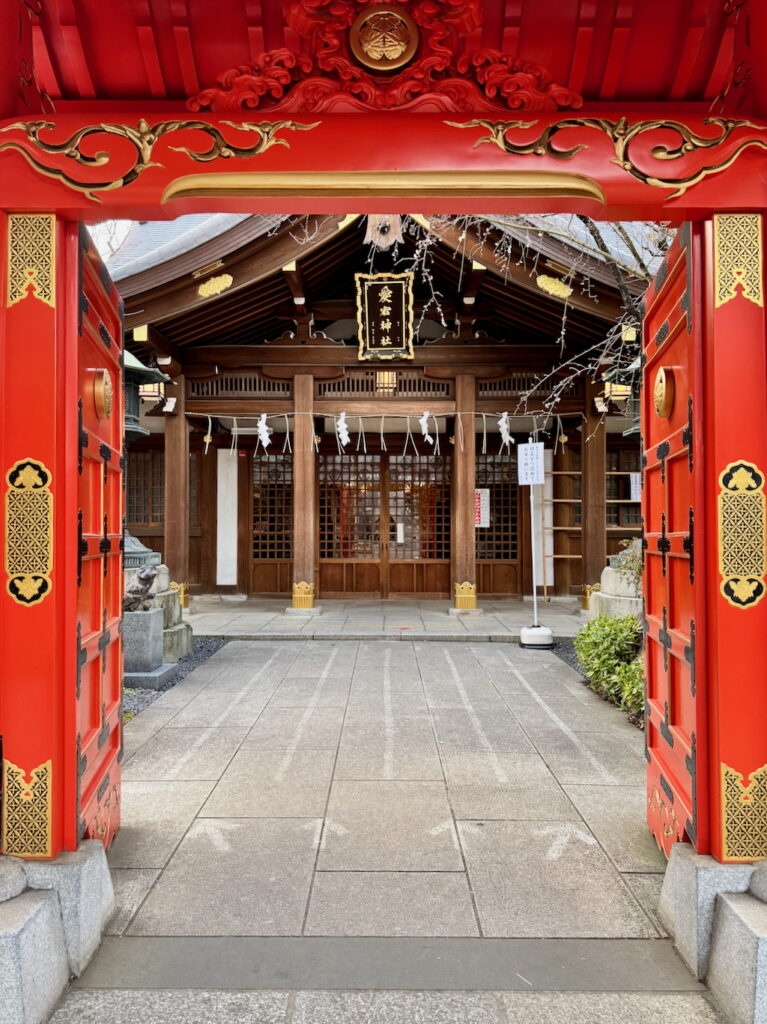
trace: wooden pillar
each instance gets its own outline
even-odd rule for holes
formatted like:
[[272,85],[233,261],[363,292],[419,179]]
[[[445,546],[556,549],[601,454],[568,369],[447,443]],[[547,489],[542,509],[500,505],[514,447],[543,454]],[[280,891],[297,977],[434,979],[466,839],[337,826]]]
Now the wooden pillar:
[[164,540],[164,560],[169,569],[171,579],[181,584],[188,582],[189,568],[189,429],[185,414],[186,381],[184,375],[178,375],[166,388],[166,400],[176,398],[174,410],[165,416],[165,435],[164,486],[165,509]]
[[454,608],[472,609],[477,607],[476,568],[476,553],[474,513],[475,467],[475,433],[474,414],[476,402],[476,377],[471,374],[457,374],[455,384],[456,406],[457,410],[452,492],[453,554]]
[[606,526],[606,427],[603,416],[595,409],[594,399],[603,392],[600,383],[588,381],[586,385],[586,407],[581,439],[581,453],[582,478],[581,489],[582,582],[588,584],[598,583],[607,561]]
[[316,455],[314,441],[314,423],[312,414],[314,401],[314,377],[310,374],[297,374],[294,378],[294,412],[293,477],[293,566],[292,606],[296,608],[309,609],[314,607],[315,591],[315,540],[317,524],[316,493]]

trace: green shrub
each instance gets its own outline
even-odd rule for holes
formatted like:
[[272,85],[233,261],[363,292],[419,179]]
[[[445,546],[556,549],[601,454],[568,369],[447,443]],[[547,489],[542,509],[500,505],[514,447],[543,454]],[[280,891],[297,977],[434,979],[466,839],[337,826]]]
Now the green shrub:
[[620,704],[621,683],[615,678],[618,666],[626,666],[636,658],[641,644],[641,627],[635,616],[599,616],[586,624],[578,633],[574,642],[576,654],[584,672],[590,679],[593,689]]
[[619,704],[634,718],[644,714],[645,692],[644,665],[640,657],[627,664],[618,664],[613,677],[620,696]]

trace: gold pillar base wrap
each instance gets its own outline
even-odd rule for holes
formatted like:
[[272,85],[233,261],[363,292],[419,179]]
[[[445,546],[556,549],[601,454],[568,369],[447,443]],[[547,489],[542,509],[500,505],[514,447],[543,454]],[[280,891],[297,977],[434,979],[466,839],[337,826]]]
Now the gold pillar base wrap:
[[50,858],[51,852],[52,760],[48,761],[32,770],[27,781],[27,774],[23,769],[6,760],[3,764],[3,791],[2,820],[0,834],[0,846],[3,854],[29,858]]
[[749,774],[749,781],[746,785],[744,775],[722,763],[721,768],[722,803],[722,841],[723,853],[727,860],[738,861],[750,861],[767,859],[767,764]]
[[292,589],[292,607],[300,609],[310,609],[314,607],[315,593],[315,589],[314,584],[303,582],[294,583]]
[[185,609],[189,607],[189,600],[188,583],[183,583],[169,582],[169,589],[178,592],[179,594],[180,603],[181,607]]
[[476,584],[465,581],[461,583],[454,584],[454,607],[457,609],[477,609],[477,601]]

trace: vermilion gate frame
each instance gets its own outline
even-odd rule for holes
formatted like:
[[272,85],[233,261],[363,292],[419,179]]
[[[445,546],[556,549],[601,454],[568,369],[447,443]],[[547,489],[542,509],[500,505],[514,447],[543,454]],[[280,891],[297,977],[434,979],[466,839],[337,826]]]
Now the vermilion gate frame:
[[[684,835],[702,852],[733,860],[767,856],[767,693],[759,670],[767,658],[767,568],[764,483],[767,470],[767,377],[764,316],[763,217],[767,193],[762,167],[765,123],[644,111],[620,121],[609,108],[565,117],[544,113],[527,123],[396,112],[256,122],[161,112],[150,124],[143,111],[51,116],[47,127],[32,121],[1,123],[0,170],[5,208],[0,268],[4,304],[0,324],[0,463],[7,558],[0,600],[0,701],[6,786],[2,840],[5,851],[48,857],[77,844],[78,832],[76,741],[78,647],[76,609],[79,502],[77,399],[86,396],[75,341],[79,296],[65,238],[69,221],[198,211],[401,212],[403,208],[465,213],[570,211],[600,218],[691,220],[698,225],[669,257],[667,277],[648,298],[647,367],[643,416],[647,456],[647,547],[650,796],[662,794],[649,815],[663,846]],[[117,717],[114,682],[106,669],[104,682],[91,679],[87,728],[92,731],[95,711],[108,738],[86,782],[88,834],[110,834],[104,803],[116,782]],[[102,490],[91,492],[86,560],[108,562],[114,554],[118,438],[102,437],[96,423],[82,428],[112,452]],[[114,644],[114,604],[107,603],[107,622],[83,616],[81,639],[94,678],[98,642]],[[115,294],[104,285],[104,314],[114,331],[112,354],[97,349],[119,395]],[[649,404],[661,368],[675,381],[675,397],[666,413]],[[43,540],[33,553],[9,542],[31,530]],[[692,400],[693,471],[686,467],[689,396]],[[97,542],[93,510],[106,502],[108,521]],[[655,344],[667,320],[667,339]]]

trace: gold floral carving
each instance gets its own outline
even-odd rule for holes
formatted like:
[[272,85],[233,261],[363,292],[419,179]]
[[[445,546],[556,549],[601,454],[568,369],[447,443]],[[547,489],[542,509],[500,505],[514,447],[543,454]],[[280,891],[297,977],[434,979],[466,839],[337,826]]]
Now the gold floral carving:
[[656,819],[665,839],[673,837],[681,837],[681,832],[675,809],[664,800],[657,786],[653,785],[647,802],[648,804],[649,815]]
[[55,216],[47,214],[11,214],[9,218],[7,262],[7,305],[10,306],[27,298],[31,287],[33,296],[51,307],[55,307]]
[[93,382],[93,394],[94,406],[97,417],[101,420],[109,419],[112,413],[114,394],[112,380],[109,371],[105,369],[99,369],[94,371]]
[[51,591],[52,552],[53,546],[53,497],[50,489],[51,473],[43,464],[27,458],[15,463],[6,476],[8,486],[5,496],[5,570],[7,577],[6,587],[12,599],[22,606],[30,606],[43,600]]
[[660,417],[668,418],[673,410],[675,386],[673,371],[661,366],[657,372],[653,388],[653,402],[656,415]]
[[215,296],[230,288],[233,283],[233,277],[229,274],[222,274],[208,279],[198,286],[198,293],[201,297],[208,298]]
[[475,609],[477,606],[477,599],[476,584],[465,581],[454,585],[454,607],[457,609]]
[[719,307],[737,297],[737,290],[740,285],[742,297],[751,301],[760,307],[764,305],[762,278],[763,271],[762,240],[762,218],[760,213],[736,213],[732,214],[718,214],[714,216],[715,306]]
[[419,36],[417,25],[402,7],[378,5],[361,12],[351,26],[349,38],[350,47],[356,59],[365,66],[378,71],[400,68],[412,59],[418,46]]
[[765,512],[764,476],[753,463],[742,461],[729,464],[719,478],[720,492],[718,498],[720,591],[725,600],[733,606],[741,609],[755,606],[765,595],[765,573],[767,569],[767,518]]
[[4,759],[3,764],[3,791],[1,844],[3,853],[28,858],[47,858],[51,856],[52,844],[51,836],[52,774],[52,764],[50,760],[33,769],[29,775],[29,782],[25,770]]
[[561,160],[568,160],[587,147],[583,142],[568,148],[556,145],[556,138],[561,131],[568,129],[593,129],[606,135],[613,144],[616,163],[641,183],[658,188],[675,190],[667,198],[675,198],[700,181],[731,166],[745,150],[751,147],[767,149],[767,139],[753,136],[742,140],[729,155],[692,173],[674,177],[646,172],[634,161],[631,151],[633,141],[648,133],[660,130],[674,132],[680,141],[675,145],[657,144],[651,150],[651,157],[658,161],[674,161],[700,150],[712,149],[727,143],[737,129],[748,129],[753,132],[764,132],[767,127],[747,120],[713,117],[704,118],[704,124],[715,130],[714,136],[701,135],[682,122],[662,119],[630,123],[625,116],[615,121],[603,118],[573,117],[552,122],[533,140],[514,142],[507,137],[510,131],[525,131],[536,126],[538,121],[494,121],[486,119],[474,119],[464,122],[446,122],[449,126],[461,128],[481,127],[490,133],[479,138],[474,145],[488,144],[495,145],[510,155],[546,156]]
[[[210,139],[210,147],[202,150],[185,146],[170,146],[171,151],[183,153],[195,162],[202,163],[222,158],[249,158],[260,154],[275,145],[290,146],[286,139],[277,136],[282,130],[305,131],[316,127],[320,123],[305,124],[289,120],[270,122],[242,122],[222,121],[221,124],[256,137],[256,142],[247,146],[239,146],[227,140],[219,128],[206,122],[176,120],[160,122],[151,125],[144,119],[140,119],[135,127],[131,125],[104,123],[82,127],[63,141],[53,142],[46,137],[57,128],[51,121],[15,122],[0,129],[0,133],[21,132],[25,141],[11,141],[0,144],[0,152],[9,150],[20,153],[36,171],[84,194],[91,201],[100,202],[98,194],[131,185],[146,169],[165,166],[153,158],[154,147],[164,137],[180,131],[199,131]],[[132,160],[122,174],[103,180],[84,181],[70,175],[67,169],[40,157],[63,157],[86,169],[103,168],[108,172],[114,156],[101,150],[92,155],[81,150],[82,141],[105,135],[125,140],[133,147]]]
[[292,608],[314,608],[315,588],[313,583],[302,581],[293,584],[292,589]]
[[722,845],[724,857],[733,861],[749,861],[767,859],[767,764],[750,773],[748,784],[743,775],[722,762],[721,769],[722,829]]

